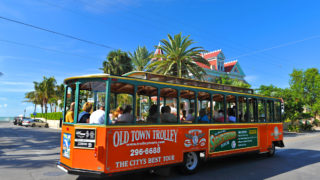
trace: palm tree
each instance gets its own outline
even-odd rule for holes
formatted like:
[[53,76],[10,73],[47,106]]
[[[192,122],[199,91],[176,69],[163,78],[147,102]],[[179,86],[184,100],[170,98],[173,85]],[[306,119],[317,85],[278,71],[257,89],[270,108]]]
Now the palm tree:
[[99,69],[104,71],[103,72],[108,74],[115,75],[121,75],[128,72],[132,71],[133,67],[132,66],[132,62],[127,53],[122,51],[119,48],[118,50],[110,51],[107,57],[107,61],[103,61],[103,68],[101,68]]
[[[59,86],[58,84],[55,88],[55,98],[57,101],[57,103],[55,107],[55,111],[56,113],[56,109],[58,106],[60,109],[60,111],[63,107],[64,97],[64,84],[60,84]],[[61,106],[62,105],[62,108],[61,108],[60,108]]]
[[147,48],[144,46],[142,47],[138,46],[138,48],[131,54],[129,51],[129,55],[134,65],[135,70],[140,71],[144,71],[146,67],[146,66],[151,59],[152,58],[150,58],[153,53],[154,52],[148,52]]
[[43,105],[45,109],[45,113],[47,113],[47,105],[50,98],[54,97],[55,92],[54,90],[56,86],[56,81],[54,77],[52,77],[48,78],[44,76],[43,79],[43,81],[39,83],[35,82],[33,82],[38,84],[38,89],[37,87],[36,91],[41,98],[42,100],[42,105]]
[[146,69],[153,69],[153,72],[162,74],[167,75],[171,75],[179,77],[179,78],[184,77],[190,78],[190,74],[191,75],[198,79],[202,80],[206,73],[203,68],[202,68],[195,63],[201,63],[205,65],[210,66],[209,62],[200,55],[206,51],[199,47],[189,47],[196,42],[190,39],[189,40],[189,36],[183,36],[179,33],[173,37],[169,34],[168,37],[169,41],[164,39],[160,41],[162,44],[160,47],[156,45],[156,48],[160,48],[163,52],[163,54],[158,54],[154,56],[154,58],[163,59],[161,60],[153,61]]
[[40,105],[40,103],[39,99],[38,99],[35,91],[30,91],[32,92],[28,92],[25,94],[25,98],[28,99],[24,102],[30,102],[34,104],[34,111],[32,112],[36,112],[36,107],[39,103]]

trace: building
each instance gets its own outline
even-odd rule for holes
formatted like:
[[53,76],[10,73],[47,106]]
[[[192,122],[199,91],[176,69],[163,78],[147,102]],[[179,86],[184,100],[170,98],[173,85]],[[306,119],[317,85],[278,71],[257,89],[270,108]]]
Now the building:
[[[207,81],[212,82],[216,82],[216,79],[220,77],[227,76],[233,79],[237,79],[246,83],[247,83],[244,78],[245,78],[245,75],[238,61],[236,60],[228,62],[225,62],[225,57],[221,49],[207,53],[202,54],[200,55],[210,62],[210,66],[205,65],[201,63],[196,63],[196,64],[204,69],[207,74],[204,78],[206,82]],[[158,48],[155,52],[154,55],[161,54],[163,54],[162,50]],[[155,57],[152,61],[156,60],[156,58]],[[160,46],[160,42],[159,45],[157,46]]]
[[221,49],[219,50],[214,51],[207,53],[202,54],[200,55],[210,62],[210,66],[207,66],[203,64],[199,63],[197,63],[200,67],[204,68],[207,74],[205,77],[205,80],[211,82],[215,82],[215,79],[223,76],[227,76],[231,78],[240,80],[245,82],[244,77],[245,79],[245,75],[238,61],[236,59],[235,61],[225,62],[225,57]]

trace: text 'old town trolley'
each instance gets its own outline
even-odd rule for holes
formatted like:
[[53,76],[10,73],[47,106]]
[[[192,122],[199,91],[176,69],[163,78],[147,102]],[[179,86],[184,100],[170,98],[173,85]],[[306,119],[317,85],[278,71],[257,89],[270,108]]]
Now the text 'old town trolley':
[[132,72],[122,76],[114,76],[105,74],[74,77],[64,80],[66,85],[64,103],[65,107],[64,120],[61,137],[61,153],[58,167],[72,174],[93,175],[103,176],[144,169],[153,169],[161,166],[174,165],[179,165],[182,171],[186,173],[192,173],[198,170],[200,160],[239,153],[248,152],[266,153],[271,156],[275,153],[275,146],[283,147],[283,127],[281,121],[281,99],[253,94],[253,90],[249,89],[222,85],[212,83],[165,76],[142,72]]

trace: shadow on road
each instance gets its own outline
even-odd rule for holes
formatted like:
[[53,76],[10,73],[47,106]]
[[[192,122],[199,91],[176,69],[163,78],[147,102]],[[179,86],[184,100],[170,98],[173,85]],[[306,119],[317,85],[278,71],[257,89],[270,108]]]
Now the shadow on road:
[[1,139],[0,144],[0,166],[7,168],[39,168],[47,166],[54,166],[57,161],[53,160],[59,158],[59,151],[58,147],[60,146],[60,132],[56,130],[39,128],[24,127],[1,123],[0,130],[0,135]]
[[[145,172],[134,173],[125,175],[113,176],[108,177],[103,179],[115,180],[126,179],[134,180],[151,179],[193,179],[197,180],[202,179],[227,179],[242,179],[246,180],[251,179],[264,179],[269,178],[307,166],[316,163],[320,162],[320,157],[316,158],[312,158],[317,155],[318,155],[320,151],[307,150],[301,149],[286,149],[286,151],[281,152],[277,153],[274,157],[267,157],[262,155],[252,154],[238,155],[231,157],[212,159],[202,164],[202,165],[197,174],[190,175],[186,176],[178,173],[177,168],[172,168],[170,175],[166,177],[159,176]],[[78,176],[78,180],[90,179],[92,180],[97,178],[79,177]]]

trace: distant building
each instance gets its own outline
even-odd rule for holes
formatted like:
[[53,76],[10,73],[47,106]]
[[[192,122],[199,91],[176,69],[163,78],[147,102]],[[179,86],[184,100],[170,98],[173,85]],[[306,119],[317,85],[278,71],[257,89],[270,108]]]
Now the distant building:
[[237,60],[228,62],[225,62],[225,57],[221,49],[219,50],[214,51],[207,53],[201,54],[201,56],[208,60],[211,66],[207,66],[203,64],[199,63],[197,63],[200,67],[204,68],[207,74],[204,79],[211,82],[215,82],[216,78],[221,77],[226,75],[231,78],[241,80],[245,82],[244,77],[245,79],[245,75],[238,61]]
[[[245,79],[245,75],[238,61],[237,60],[228,62],[225,62],[225,57],[221,49],[219,50],[214,51],[207,53],[201,54],[201,56],[208,60],[210,64],[210,66],[205,65],[201,63],[196,63],[196,64],[204,69],[207,74],[204,78],[207,81],[212,82],[216,82],[216,79],[220,77],[227,76],[233,79],[237,79],[242,81],[246,83]],[[158,48],[155,52],[154,55],[161,54],[163,54],[162,50]],[[150,61],[152,61],[156,60],[156,58],[155,58]]]

